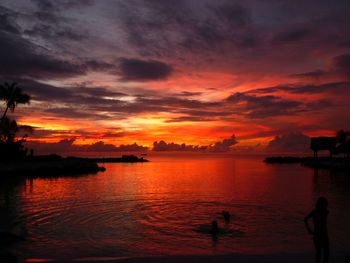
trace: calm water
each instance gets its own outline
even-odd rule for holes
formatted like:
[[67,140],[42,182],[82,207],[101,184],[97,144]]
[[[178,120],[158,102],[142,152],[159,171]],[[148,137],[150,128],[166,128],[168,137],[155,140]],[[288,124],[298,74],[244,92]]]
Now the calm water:
[[[350,175],[332,174],[326,171],[316,171],[296,165],[268,165],[263,163],[261,157],[203,156],[182,157],[151,157],[152,162],[135,164],[106,164],[107,171],[96,175],[83,176],[75,178],[39,179],[23,181],[8,187],[2,186],[1,190],[2,226],[11,221],[19,222],[14,231],[27,232],[27,241],[18,244],[13,249],[25,258],[74,258],[138,256],[188,254],[195,255],[202,254],[255,253],[275,253],[284,252],[307,253],[313,251],[312,243],[304,228],[303,218],[312,208],[317,197],[324,195],[329,199],[330,207],[329,226],[332,252],[350,251]],[[215,241],[206,231],[208,226],[213,219],[217,219],[226,232]],[[223,210],[229,210],[232,216],[231,223],[226,226],[219,213]]]

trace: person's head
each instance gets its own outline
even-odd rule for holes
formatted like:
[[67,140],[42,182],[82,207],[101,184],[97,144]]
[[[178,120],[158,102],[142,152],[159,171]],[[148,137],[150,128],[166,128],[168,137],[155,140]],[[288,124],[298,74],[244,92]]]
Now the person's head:
[[327,210],[328,204],[328,200],[324,197],[319,197],[316,203],[316,209],[319,210]]

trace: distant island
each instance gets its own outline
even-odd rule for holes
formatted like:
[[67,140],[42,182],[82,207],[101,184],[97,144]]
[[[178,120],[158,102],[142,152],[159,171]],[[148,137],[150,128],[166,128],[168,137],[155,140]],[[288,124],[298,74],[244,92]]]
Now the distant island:
[[142,157],[138,157],[134,155],[124,155],[121,157],[110,157],[92,158],[77,158],[80,159],[87,160],[92,162],[101,163],[128,163],[145,162],[149,162],[149,160],[145,159]]
[[[350,131],[339,130],[335,137],[311,137],[310,148],[313,152],[313,157],[299,157],[287,156],[269,157],[265,158],[264,162],[272,164],[295,163],[299,163],[307,167],[325,169],[335,170],[340,171],[350,171]],[[329,156],[327,157],[325,156],[319,157],[318,154],[319,151],[329,151]]]
[[[301,157],[285,156],[269,157],[265,158],[264,162],[272,164],[295,163],[299,163],[304,166],[314,168],[327,169],[339,171],[350,171],[350,131],[339,130],[335,137],[312,137],[310,143],[310,148],[313,152],[313,157]],[[319,151],[328,151],[329,153],[328,157],[325,156],[319,157],[318,154]]]
[[84,174],[90,174],[105,170],[105,168],[100,166],[95,162],[93,162],[79,158],[64,158],[55,155],[55,157],[51,156],[43,156],[34,157],[31,159],[27,159],[13,162],[1,163],[0,167],[0,171],[1,177],[15,176],[20,177],[30,178],[41,177],[47,177],[68,176]]
[[3,176],[13,175],[30,178],[41,177],[47,177],[68,176],[86,174],[93,174],[105,170],[104,166],[99,166],[98,163],[125,163],[148,162],[148,160],[132,155],[123,155],[122,157],[110,158],[92,158],[70,157],[62,157],[53,153],[52,155],[43,155],[35,156],[18,161],[9,162],[0,164],[0,174]]

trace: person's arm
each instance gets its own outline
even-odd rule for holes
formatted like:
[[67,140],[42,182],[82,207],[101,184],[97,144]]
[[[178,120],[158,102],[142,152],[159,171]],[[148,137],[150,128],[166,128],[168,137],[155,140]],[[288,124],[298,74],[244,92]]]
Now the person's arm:
[[310,212],[304,219],[304,222],[307,230],[309,234],[314,235],[314,231],[310,228],[309,223],[308,223],[310,218],[314,217],[313,216],[314,211]]

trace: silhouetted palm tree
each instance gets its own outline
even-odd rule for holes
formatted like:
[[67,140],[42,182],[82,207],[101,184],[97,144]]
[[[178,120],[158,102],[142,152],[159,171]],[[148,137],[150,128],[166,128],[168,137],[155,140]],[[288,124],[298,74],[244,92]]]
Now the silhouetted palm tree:
[[10,84],[6,82],[5,83],[4,85],[0,85],[0,100],[4,100],[6,104],[6,108],[1,119],[1,122],[3,122],[9,109],[13,112],[15,108],[18,104],[25,104],[30,102],[30,96],[22,92],[21,88],[18,86],[16,82],[14,82]]

